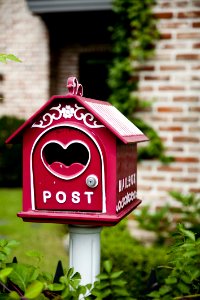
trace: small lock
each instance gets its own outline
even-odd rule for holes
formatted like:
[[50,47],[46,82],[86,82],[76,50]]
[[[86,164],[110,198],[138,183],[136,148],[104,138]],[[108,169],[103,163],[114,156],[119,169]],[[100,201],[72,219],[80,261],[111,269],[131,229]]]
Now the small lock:
[[98,184],[98,179],[96,175],[90,175],[86,178],[86,182],[87,186],[91,188],[95,188]]

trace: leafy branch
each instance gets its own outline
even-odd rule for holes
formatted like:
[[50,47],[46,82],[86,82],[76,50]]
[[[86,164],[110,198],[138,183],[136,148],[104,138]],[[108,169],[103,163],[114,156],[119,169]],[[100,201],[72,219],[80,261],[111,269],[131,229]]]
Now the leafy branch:
[[12,54],[8,54],[0,53],[0,62],[5,63],[7,63],[8,60],[16,62],[22,62],[18,57]]
[[138,97],[135,93],[138,89],[138,84],[139,80],[138,73],[141,65],[145,65],[143,64],[154,55],[154,49],[156,42],[159,38],[159,33],[156,27],[156,21],[152,11],[155,0],[145,0],[141,1],[135,0],[114,0],[113,5],[113,10],[116,16],[116,24],[110,29],[112,32],[114,59],[109,71],[108,85],[109,85],[111,91],[110,102],[115,106],[148,136],[150,140],[147,147],[139,147],[139,159],[148,159],[159,158],[162,162],[167,162],[171,160],[171,158],[166,157],[164,153],[165,149],[160,138],[154,129],[143,120],[139,119],[134,116],[134,113],[144,109],[150,105],[150,103]]

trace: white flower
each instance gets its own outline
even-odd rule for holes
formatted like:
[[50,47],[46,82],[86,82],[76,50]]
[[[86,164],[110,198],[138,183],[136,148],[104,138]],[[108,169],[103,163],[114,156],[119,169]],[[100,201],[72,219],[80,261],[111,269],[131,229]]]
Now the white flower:
[[70,105],[66,105],[66,107],[63,107],[62,110],[62,114],[65,119],[70,118],[73,116],[74,112],[74,107],[73,109]]

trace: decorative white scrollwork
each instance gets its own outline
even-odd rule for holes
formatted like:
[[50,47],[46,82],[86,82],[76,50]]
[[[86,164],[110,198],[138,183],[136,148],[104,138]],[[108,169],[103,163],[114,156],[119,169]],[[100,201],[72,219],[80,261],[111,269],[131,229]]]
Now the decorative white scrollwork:
[[83,122],[87,127],[92,128],[100,128],[105,126],[101,124],[98,124],[98,122],[92,114],[88,112],[85,112],[85,108],[76,104],[75,103],[75,108],[69,105],[63,106],[60,103],[57,107],[53,107],[49,110],[54,112],[51,113],[49,112],[43,115],[42,120],[40,120],[32,125],[32,127],[43,128],[45,128],[51,125],[54,120],[58,120],[62,118],[67,119],[71,119],[73,116],[76,120],[80,121],[84,121]]

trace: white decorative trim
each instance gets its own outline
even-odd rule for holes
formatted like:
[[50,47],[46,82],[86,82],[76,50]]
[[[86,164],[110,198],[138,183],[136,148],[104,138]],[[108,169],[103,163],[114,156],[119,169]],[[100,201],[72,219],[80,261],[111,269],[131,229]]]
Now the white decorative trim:
[[58,104],[58,106],[50,108],[50,111],[55,111],[51,113],[49,112],[47,113],[42,116],[42,120],[39,120],[39,122],[35,122],[32,126],[33,127],[42,128],[46,128],[51,125],[54,120],[58,120],[62,118],[66,119],[70,119],[73,117],[77,120],[81,121],[82,120],[85,125],[90,128],[100,128],[105,126],[103,125],[98,123],[93,114],[88,112],[87,113],[83,112],[79,112],[82,110],[84,112],[85,108],[76,104],[75,103],[75,108],[69,105],[62,106],[61,104]]

